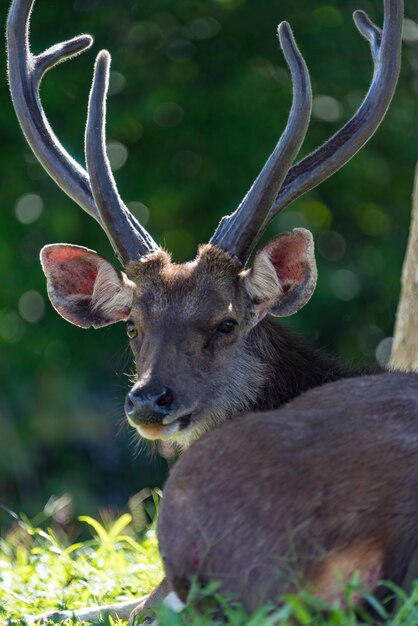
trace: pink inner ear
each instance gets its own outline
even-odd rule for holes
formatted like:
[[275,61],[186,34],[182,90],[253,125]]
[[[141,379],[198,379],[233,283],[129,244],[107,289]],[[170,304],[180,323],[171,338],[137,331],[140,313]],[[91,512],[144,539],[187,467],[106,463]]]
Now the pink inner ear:
[[276,270],[277,274],[282,286],[285,290],[296,283],[299,284],[303,283],[306,277],[307,249],[309,242],[305,235],[300,232],[292,232],[290,233],[284,233],[276,237],[266,245],[265,250]]
[[44,248],[42,255],[42,262],[45,273],[53,280],[55,290],[60,292],[62,296],[69,295],[92,295],[94,288],[94,284],[98,274],[97,261],[90,251],[86,249],[63,245]]
[[133,285],[122,272],[115,269],[104,257],[93,251],[83,247],[66,244],[57,244],[44,247],[41,252],[41,261],[43,269],[47,277],[48,295],[55,309],[66,319],[72,323],[84,328],[105,326],[127,318],[132,305]]

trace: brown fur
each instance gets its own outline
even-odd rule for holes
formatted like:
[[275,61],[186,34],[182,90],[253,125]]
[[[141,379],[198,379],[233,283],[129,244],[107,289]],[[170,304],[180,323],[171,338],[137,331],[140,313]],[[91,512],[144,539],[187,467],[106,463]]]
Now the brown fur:
[[268,601],[279,602],[284,593],[307,588],[328,600],[343,599],[341,583],[358,570],[366,590],[376,589],[378,580],[383,577],[402,585],[418,543],[418,374],[386,373],[341,381],[311,390],[279,410],[243,416],[205,435],[186,452],[172,470],[166,485],[159,520],[159,540],[169,582],[183,600],[193,578],[205,583],[215,579],[220,581],[220,590],[253,609]]

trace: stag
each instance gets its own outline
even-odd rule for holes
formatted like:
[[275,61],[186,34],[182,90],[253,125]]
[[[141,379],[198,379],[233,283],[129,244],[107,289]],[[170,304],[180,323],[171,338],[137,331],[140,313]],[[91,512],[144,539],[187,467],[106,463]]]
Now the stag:
[[312,100],[308,70],[286,21],[279,25],[279,40],[293,80],[293,102],[285,130],[257,178],[235,213],[222,219],[209,243],[200,247],[196,260],[178,266],[153,240],[120,199],[106,154],[105,115],[110,59],[107,50],[97,55],[89,101],[85,143],[86,171],[65,151],[48,123],[39,98],[39,84],[48,69],[90,47],[93,39],[86,34],[56,45],[35,57],[29,50],[29,19],[34,0],[14,0],[9,14],[7,32],[9,79],[13,103],[24,134],[37,158],[60,187],[103,227],[125,271],[120,271],[100,255],[84,247],[65,244],[47,245],[41,252],[41,263],[48,280],[48,293],[53,306],[65,319],[83,328],[98,328],[124,320],[137,371],[137,380],[125,399],[127,421],[147,439],[170,439],[185,447],[203,432],[232,417],[249,410],[259,411],[278,407],[309,388],[355,373],[301,340],[271,318],[292,315],[310,299],[317,278],[312,235],[302,228],[276,236],[256,255],[251,267],[246,266],[250,254],[271,220],[292,201],[320,183],[347,162],[372,135],[385,115],[393,94],[399,70],[402,17],[402,1],[385,0],[384,30],[377,28],[362,10],[354,14],[355,25],[371,45],[374,73],[370,89],[355,115],[330,140],[292,167],[307,130]]
[[[329,603],[336,601],[344,603],[345,585],[356,573],[362,590],[383,597],[387,588],[380,582],[387,579],[407,589],[417,573],[418,524],[416,499],[418,476],[418,373],[383,373],[337,381],[308,391],[278,410],[244,416],[206,434],[186,452],[172,470],[166,484],[159,519],[159,544],[170,588],[185,602],[193,580],[204,585],[217,580],[221,594],[242,603],[250,612],[269,602],[279,604],[285,594],[306,590]],[[355,593],[354,601],[359,602],[362,594]]]
[[98,328],[124,320],[138,375],[124,402],[127,420],[146,439],[169,439],[183,449],[209,429],[245,412],[275,409],[310,388],[345,377],[354,376],[356,372],[308,344],[271,318],[292,315],[309,301],[317,282],[312,234],[301,228],[276,236],[257,252],[250,268],[247,260],[272,219],[292,201],[309,191],[344,165],[371,137],[382,120],[392,99],[399,71],[403,0],[384,0],[384,29],[377,28],[363,11],[354,12],[355,25],[370,44],[374,68],[372,84],[357,112],[333,137],[294,166],[308,127],[312,99],[309,72],[288,24],[282,21],[277,33],[293,82],[293,101],[286,127],[274,150],[236,211],[222,219],[209,243],[201,246],[194,261],[180,265],[172,262],[169,254],[158,246],[120,199],[106,153],[105,115],[110,63],[110,53],[101,50],[96,59],[89,101],[85,141],[85,170],[65,150],[49,125],[39,97],[39,87],[44,74],[55,65],[91,47],[93,38],[85,34],[54,46],[36,56],[31,53],[29,43],[29,20],[34,0],[13,0],[7,23],[8,70],[12,99],[23,133],[37,158],[57,184],[102,226],[124,270],[120,271],[98,253],[81,246],[58,244],[43,247],[40,261],[47,278],[49,298],[60,316],[83,328]]

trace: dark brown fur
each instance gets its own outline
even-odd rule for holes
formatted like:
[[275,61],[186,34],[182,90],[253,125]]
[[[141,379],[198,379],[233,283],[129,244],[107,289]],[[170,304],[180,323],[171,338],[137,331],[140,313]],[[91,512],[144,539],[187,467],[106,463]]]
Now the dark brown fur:
[[173,469],[166,485],[159,520],[159,540],[169,582],[184,601],[189,583],[195,578],[204,583],[213,580],[220,581],[220,590],[253,609],[268,601],[278,602],[284,593],[307,588],[327,599],[342,598],[342,591],[333,593],[338,584],[338,570],[346,579],[359,569],[366,588],[374,590],[380,577],[402,584],[418,543],[418,374],[386,373],[341,381],[311,390],[279,410],[243,416],[205,435],[187,451]]

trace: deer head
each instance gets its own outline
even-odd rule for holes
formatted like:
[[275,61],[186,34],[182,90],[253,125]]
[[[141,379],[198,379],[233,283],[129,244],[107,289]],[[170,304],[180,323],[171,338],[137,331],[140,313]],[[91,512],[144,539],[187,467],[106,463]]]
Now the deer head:
[[128,420],[147,439],[173,438],[185,444],[216,423],[252,407],[269,374],[264,360],[253,352],[259,338],[255,332],[266,315],[285,316],[293,314],[308,301],[315,287],[316,270],[311,233],[301,228],[277,236],[257,253],[250,268],[246,266],[249,256],[269,223],[287,204],[321,182],[348,161],[376,130],[392,98],[399,70],[402,5],[401,0],[385,0],[385,23],[381,32],[361,10],[354,14],[355,24],[370,43],[375,67],[373,80],[366,98],[352,119],[324,145],[292,167],[306,133],[310,117],[312,97],[308,70],[286,21],[278,29],[280,43],[293,80],[293,103],[285,130],[258,177],[235,212],[221,221],[208,245],[200,246],[196,260],[177,266],[132,215],[119,196],[106,154],[105,116],[110,60],[107,50],[97,55],[89,101],[85,143],[86,170],[80,167],[65,150],[50,128],[38,95],[41,78],[54,65],[90,47],[93,39],[86,34],[56,45],[36,57],[30,52],[28,32],[33,0],[14,0],[8,17],[7,34],[9,78],[13,102],[22,130],[36,156],[57,184],[103,227],[123,268],[122,272],[93,250],[66,244],[47,245],[41,252],[41,263],[48,280],[48,293],[53,306],[65,319],[84,328],[97,328],[124,320],[136,363],[137,380],[125,401]]

